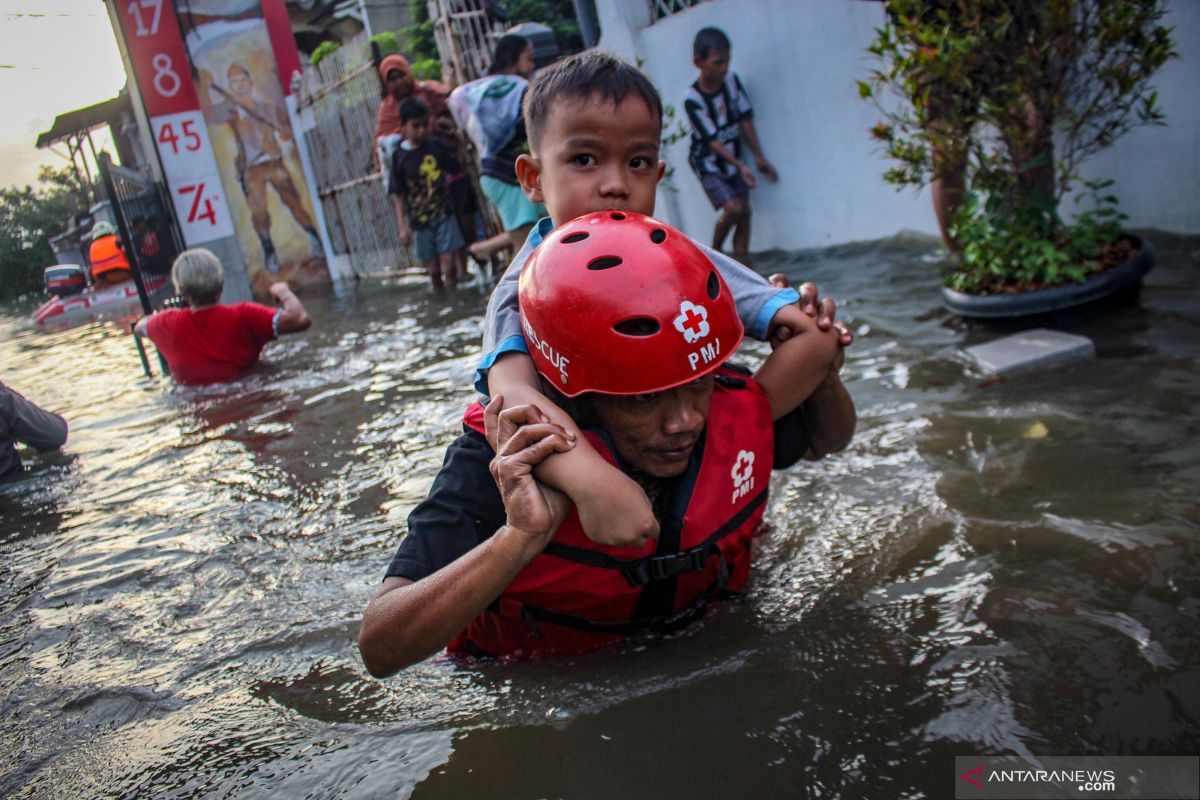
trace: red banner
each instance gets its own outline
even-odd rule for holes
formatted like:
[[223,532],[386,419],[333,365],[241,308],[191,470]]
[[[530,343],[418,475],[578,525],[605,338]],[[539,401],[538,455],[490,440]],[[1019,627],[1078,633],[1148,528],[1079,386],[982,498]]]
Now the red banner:
[[117,0],[116,6],[136,78],[149,115],[153,117],[200,109],[186,51],[170,0]]

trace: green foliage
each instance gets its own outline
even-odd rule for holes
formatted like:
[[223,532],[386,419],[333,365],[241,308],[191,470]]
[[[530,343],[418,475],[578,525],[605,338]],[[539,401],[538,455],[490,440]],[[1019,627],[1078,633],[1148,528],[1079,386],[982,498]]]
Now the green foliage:
[[389,31],[375,34],[370,37],[369,41],[377,46],[382,57],[388,55],[401,52],[401,41],[397,34]]
[[415,23],[399,31],[400,38],[403,43],[401,51],[411,62],[440,59],[440,55],[437,49],[433,23],[429,16],[427,3],[423,0],[410,0],[410,10]]
[[313,51],[310,58],[311,65],[317,66],[320,62],[340,49],[341,45],[333,41],[322,41]]
[[39,187],[11,187],[0,190],[0,299],[9,299],[41,289],[43,268],[55,264],[55,257],[49,239],[64,230],[71,215],[86,210],[87,204],[70,170],[55,171],[44,167],[38,179]]
[[964,246],[963,269],[974,277],[950,277],[951,284],[980,285],[984,277],[1003,283],[1055,283],[1078,279],[1088,257],[1073,241],[1116,230],[1115,198],[1111,197],[1067,227],[1057,211],[1063,196],[1079,183],[1079,165],[1137,125],[1164,122],[1149,80],[1175,54],[1170,29],[1162,24],[1167,0],[939,0],[887,0],[888,19],[868,49],[883,63],[856,86],[859,96],[874,102],[884,118],[870,132],[894,162],[883,175],[893,185],[924,185],[937,178],[963,178],[972,195],[955,222],[955,237]]
[[1089,192],[1076,196],[1076,202],[1090,200],[1091,208],[1079,214],[1071,224],[1051,224],[1054,216],[1035,206],[1008,207],[993,195],[982,200],[978,194],[970,192],[955,217],[951,233],[963,249],[959,261],[947,275],[946,284],[956,290],[969,293],[994,293],[1080,282],[1099,269],[1103,249],[1119,237],[1126,216],[1118,211],[1116,196],[1099,192],[1111,185],[1112,181],[1084,182]]
[[434,59],[421,59],[410,63],[414,76],[419,80],[442,80],[442,64],[440,60]]

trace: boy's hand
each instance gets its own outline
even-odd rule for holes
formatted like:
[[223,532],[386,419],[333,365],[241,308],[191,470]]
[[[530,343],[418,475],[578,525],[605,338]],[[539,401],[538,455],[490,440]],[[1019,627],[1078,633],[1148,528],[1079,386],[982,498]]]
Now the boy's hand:
[[[801,311],[817,321],[818,328],[823,332],[835,327],[838,331],[840,344],[843,348],[851,345],[854,340],[854,333],[844,324],[836,321],[836,302],[831,298],[820,299],[817,286],[811,282],[806,282],[801,285],[799,307]],[[769,338],[772,349],[798,332],[789,317],[788,307],[780,309],[772,321],[773,325]],[[770,284],[777,288],[788,288],[789,278],[781,273],[775,273],[768,279]]]
[[411,227],[406,224],[399,225],[399,233],[401,242],[403,246],[408,247],[412,244],[412,239],[413,237]]
[[764,175],[770,182],[778,182],[778,175],[773,165],[761,156],[756,158],[756,164],[758,171]]
[[756,188],[758,184],[757,178],[748,165],[739,163],[738,168],[742,181],[747,188]]

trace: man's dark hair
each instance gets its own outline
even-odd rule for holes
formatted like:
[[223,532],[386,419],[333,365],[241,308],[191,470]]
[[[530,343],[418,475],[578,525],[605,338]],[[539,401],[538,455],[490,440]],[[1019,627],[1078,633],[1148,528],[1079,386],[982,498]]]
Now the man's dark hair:
[[497,43],[491,64],[488,70],[489,75],[499,74],[510,68],[517,63],[521,55],[531,44],[530,40],[518,34],[505,34]]
[[611,101],[615,106],[632,94],[642,99],[661,122],[663,111],[661,98],[657,89],[640,70],[610,53],[596,50],[589,50],[564,58],[541,71],[531,83],[524,101],[524,117],[528,140],[533,147],[537,146],[552,104],[556,104],[568,99],[586,99],[597,96]]
[[398,111],[401,124],[404,124],[410,121],[429,117],[429,107],[423,100],[417,97],[407,97],[400,103]]
[[728,53],[731,49],[731,43],[727,35],[720,29],[713,27],[705,27],[696,34],[693,45],[693,54],[695,58],[706,59],[713,51]]

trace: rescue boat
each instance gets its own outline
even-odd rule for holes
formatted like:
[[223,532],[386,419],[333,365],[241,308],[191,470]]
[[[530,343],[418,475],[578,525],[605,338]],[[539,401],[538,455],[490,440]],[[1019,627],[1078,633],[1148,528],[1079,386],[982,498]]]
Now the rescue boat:
[[[135,282],[130,280],[104,288],[88,287],[86,268],[71,264],[60,264],[44,269],[44,284],[52,296],[38,307],[31,316],[31,324],[46,332],[54,332],[102,321],[132,321],[143,314]],[[145,286],[153,305],[157,306],[174,292],[166,275],[145,278]]]

